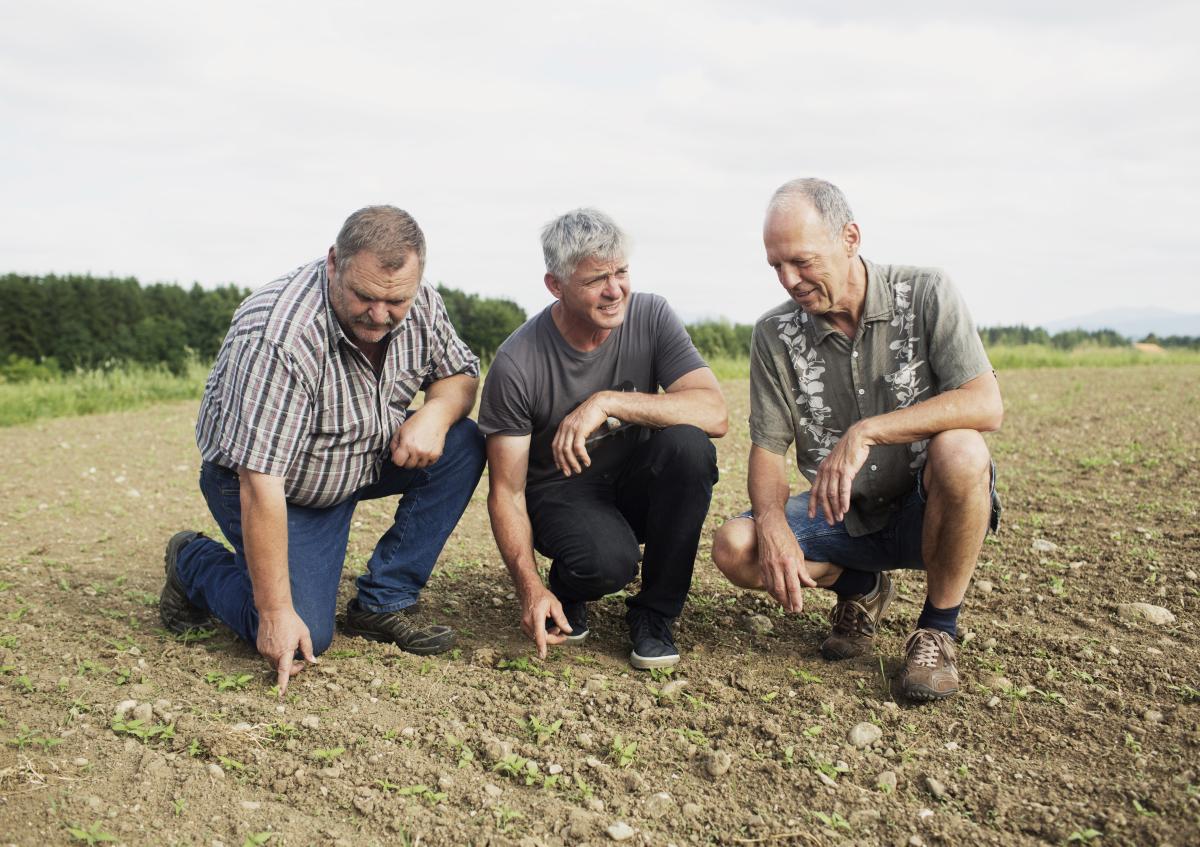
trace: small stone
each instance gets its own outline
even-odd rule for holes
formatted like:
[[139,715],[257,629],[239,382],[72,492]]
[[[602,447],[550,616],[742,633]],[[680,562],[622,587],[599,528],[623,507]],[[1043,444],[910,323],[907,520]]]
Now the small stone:
[[945,784],[939,780],[931,776],[926,776],[924,780],[925,787],[934,798],[940,800],[945,800],[947,796],[947,790]]
[[154,689],[152,685],[145,683],[138,683],[130,686],[129,690],[131,695],[138,698],[147,698],[153,695]]
[[231,727],[231,731],[236,732],[245,732],[249,731],[253,728],[251,724],[247,722],[240,722],[235,724]]
[[1190,569],[1186,571],[1185,575],[1188,580],[1193,582],[1200,581],[1200,575],[1195,571]]
[[994,589],[994,584],[989,580],[982,579],[974,581],[974,586],[977,591],[982,594],[991,594]]
[[898,714],[899,710],[899,704],[894,701],[885,701],[881,706],[887,711],[894,714]]
[[1164,716],[1162,712],[1154,709],[1148,709],[1143,714],[1143,720],[1148,723],[1160,723],[1164,720]]
[[676,806],[675,801],[668,792],[657,792],[646,799],[643,804],[643,813],[648,817],[655,819],[663,818],[674,813]]
[[314,715],[306,715],[301,721],[301,726],[307,729],[317,729],[320,724],[320,720],[318,716]]
[[1058,549],[1058,545],[1048,540],[1039,538],[1033,541],[1031,547],[1034,552],[1043,553],[1048,553],[1056,551]]
[[892,792],[896,790],[898,783],[898,778],[896,773],[891,770],[884,770],[876,777],[876,784],[879,789],[888,792]]
[[723,750],[713,750],[708,752],[704,759],[704,766],[707,773],[711,778],[717,778],[725,774],[730,768],[732,764],[732,756],[727,752]]
[[138,705],[136,700],[129,699],[119,702],[114,709],[114,714],[116,718],[122,720],[126,719],[129,715]]
[[72,760],[72,764],[76,767],[85,767],[89,764],[89,760],[83,757],[77,757]]
[[[923,808],[918,811],[917,816],[919,820],[926,820],[934,816],[935,813],[929,808]],[[922,844],[925,842],[921,842]]]
[[989,698],[986,704],[988,708],[997,708],[1001,703],[1000,697],[994,695]]
[[597,758],[592,756],[586,758],[585,763],[589,768],[594,769],[599,769],[603,767],[603,763]]
[[471,664],[483,667],[491,667],[496,664],[498,656],[497,651],[487,647],[474,650],[471,655]]
[[621,821],[616,821],[607,828],[606,831],[610,839],[614,841],[621,842],[628,840],[634,836],[635,830],[625,822]]
[[989,637],[982,642],[982,647],[986,650],[994,650],[998,644],[997,639],[993,637]]
[[882,730],[874,724],[869,722],[860,722],[851,729],[848,736],[849,743],[854,747],[860,749],[868,747],[877,741],[882,737]]
[[215,763],[209,763],[207,766],[207,770],[210,776],[211,777],[217,779],[225,779],[225,774],[221,767]]
[[492,596],[491,601],[493,607],[500,607],[503,605],[503,601],[500,597]]
[[586,805],[588,809],[594,812],[603,812],[605,808],[604,801],[597,797],[593,796],[586,801]]
[[241,809],[248,811],[255,811],[261,808],[261,802],[257,801],[244,800],[240,802]]
[[828,787],[837,789],[837,782],[832,778],[823,772],[817,772],[818,780]]
[[688,802],[682,806],[681,811],[684,817],[692,818],[700,816],[702,814],[703,810],[701,806],[693,802]]
[[1139,602],[1135,603],[1119,604],[1118,609],[1118,616],[1122,619],[1128,621],[1145,620],[1153,624],[1163,626],[1174,624],[1176,620],[1175,615],[1164,607]]
[[318,769],[317,774],[320,778],[328,780],[340,778],[343,773],[343,768],[336,765],[332,765]]
[[132,711],[133,718],[143,722],[143,724],[148,724],[153,722],[153,708],[151,703],[139,703]]
[[[908,839],[907,843],[908,847],[926,847],[926,842],[918,835],[914,834]],[[928,809],[924,809],[917,815],[922,819],[926,817],[932,816],[932,812]],[[921,814],[925,812],[929,812],[928,815]]]
[[501,788],[491,783],[486,783],[483,789],[485,794],[493,798],[497,798],[501,796],[503,792]]
[[371,689],[376,691],[382,687],[383,682],[381,678],[376,677],[371,680],[369,686]]
[[742,629],[754,635],[765,635],[770,634],[773,630],[773,624],[769,618],[761,614],[745,615],[740,622]]

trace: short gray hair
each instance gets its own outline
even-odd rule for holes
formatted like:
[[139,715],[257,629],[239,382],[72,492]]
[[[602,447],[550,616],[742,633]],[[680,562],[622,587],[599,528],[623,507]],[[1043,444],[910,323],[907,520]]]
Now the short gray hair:
[[798,199],[809,202],[820,216],[830,234],[836,238],[841,233],[845,226],[853,221],[854,217],[845,195],[837,186],[827,181],[816,178],[800,178],[789,181],[778,188],[772,197],[767,209],[768,216],[777,211],[785,211],[793,208]]
[[564,283],[575,270],[580,262],[588,258],[604,260],[624,259],[627,253],[627,236],[607,214],[591,208],[579,208],[566,213],[547,224],[543,229],[541,235],[546,271]]
[[336,258],[342,262],[347,262],[360,252],[369,252],[375,255],[386,270],[396,270],[403,267],[410,254],[415,251],[420,269],[424,267],[426,248],[424,234],[415,220],[405,211],[391,205],[375,205],[359,209],[347,218],[337,236],[335,244]]

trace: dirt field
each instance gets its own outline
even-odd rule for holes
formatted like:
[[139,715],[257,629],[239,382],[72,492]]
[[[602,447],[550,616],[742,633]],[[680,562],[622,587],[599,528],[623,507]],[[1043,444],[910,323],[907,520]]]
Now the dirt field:
[[[817,655],[831,596],[812,590],[804,615],[784,616],[761,598],[723,585],[707,556],[712,529],[744,506],[747,384],[726,383],[735,428],[718,445],[722,472],[678,640],[685,658],[670,677],[629,670],[619,597],[595,604],[592,640],[537,663],[517,627],[517,607],[487,528],[484,482],[436,571],[424,601],[459,627],[461,651],[424,661],[382,645],[339,636],[320,667],[298,676],[279,706],[265,663],[222,629],[194,644],[177,643],[160,630],[156,609],[165,539],[181,527],[216,532],[197,490],[192,403],[0,430],[0,843],[39,845],[113,841],[133,845],[380,845],[783,844],[1200,844],[1200,473],[1200,367],[1011,372],[1001,376],[1008,410],[1004,431],[991,437],[1006,511],[1001,533],[988,541],[963,615],[962,694],[940,705],[910,705],[894,689],[900,650],[924,597],[921,574],[906,573],[874,655],[832,666]],[[344,580],[347,595],[389,513],[378,501],[359,508]],[[1165,606],[1168,620],[1148,621],[1121,604]]]

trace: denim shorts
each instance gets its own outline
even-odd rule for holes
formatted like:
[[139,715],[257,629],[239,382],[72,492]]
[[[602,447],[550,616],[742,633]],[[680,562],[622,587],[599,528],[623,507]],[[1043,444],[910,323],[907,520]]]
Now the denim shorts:
[[[883,528],[867,535],[852,537],[841,520],[830,527],[820,510],[814,519],[808,518],[809,491],[789,497],[785,509],[786,518],[807,561],[831,563],[854,570],[873,572],[898,569],[925,569],[922,553],[922,536],[926,499],[922,473],[918,475],[913,490],[903,498]],[[996,490],[996,466],[991,462],[991,513],[988,528],[993,532],[998,531],[1001,506]],[[753,519],[752,512],[746,511],[736,517]]]

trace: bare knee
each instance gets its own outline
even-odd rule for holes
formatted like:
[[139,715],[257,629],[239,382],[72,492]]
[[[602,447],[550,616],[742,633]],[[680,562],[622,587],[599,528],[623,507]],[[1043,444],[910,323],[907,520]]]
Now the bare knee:
[[931,438],[927,450],[927,459],[925,473],[926,490],[945,489],[951,491],[966,491],[981,485],[987,486],[990,482],[991,457],[983,436],[975,430],[955,429],[939,433]]
[[735,585],[746,588],[759,588],[759,580],[757,574],[757,540],[753,521],[745,518],[735,518],[728,521],[718,529],[714,536],[712,555],[714,563],[720,572]]

